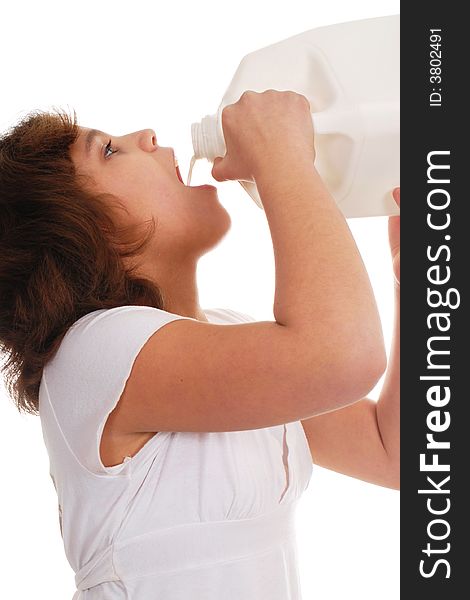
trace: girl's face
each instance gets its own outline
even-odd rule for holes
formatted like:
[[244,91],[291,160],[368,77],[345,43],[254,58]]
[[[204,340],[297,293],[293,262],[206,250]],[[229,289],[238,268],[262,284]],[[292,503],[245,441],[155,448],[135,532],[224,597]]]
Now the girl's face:
[[207,185],[187,186],[180,180],[175,164],[175,156],[172,148],[158,146],[155,132],[151,128],[120,136],[111,136],[101,131],[80,127],[80,135],[71,149],[71,157],[78,172],[92,177],[93,192],[104,192],[117,195],[129,212],[118,211],[118,226],[143,222],[154,216],[157,225],[151,247],[153,260],[157,256],[163,260],[176,261],[196,259],[218,243],[231,226],[230,216],[219,201],[216,187]]

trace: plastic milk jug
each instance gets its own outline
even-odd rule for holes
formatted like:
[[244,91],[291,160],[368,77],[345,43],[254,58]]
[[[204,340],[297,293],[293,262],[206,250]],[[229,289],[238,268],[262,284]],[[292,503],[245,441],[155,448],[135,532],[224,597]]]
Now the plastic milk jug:
[[[310,103],[314,130],[315,167],[345,217],[389,216],[399,214],[399,210],[391,194],[393,188],[400,185],[399,170],[400,166],[399,71],[400,60],[399,47],[400,20],[398,14],[319,27],[296,35],[248,54],[242,59],[216,112],[191,125],[192,142],[194,151],[189,178],[195,161],[204,158],[211,162],[218,156],[224,156],[226,151],[220,113],[224,107],[237,101],[246,89],[261,92],[271,88],[280,91],[291,90],[306,96]],[[264,208],[254,182],[240,181],[242,186],[259,207]]]

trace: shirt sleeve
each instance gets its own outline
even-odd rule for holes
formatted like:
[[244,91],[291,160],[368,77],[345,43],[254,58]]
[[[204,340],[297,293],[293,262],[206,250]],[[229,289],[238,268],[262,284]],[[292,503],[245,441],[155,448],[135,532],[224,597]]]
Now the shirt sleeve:
[[102,432],[109,413],[114,409],[123,391],[135,360],[140,350],[153,333],[169,322],[180,319],[195,319],[147,306],[123,306],[95,311],[81,318],[67,331],[57,352],[44,369],[43,377],[49,400],[56,421],[69,448],[79,463],[94,474],[109,473],[100,458],[99,449]]

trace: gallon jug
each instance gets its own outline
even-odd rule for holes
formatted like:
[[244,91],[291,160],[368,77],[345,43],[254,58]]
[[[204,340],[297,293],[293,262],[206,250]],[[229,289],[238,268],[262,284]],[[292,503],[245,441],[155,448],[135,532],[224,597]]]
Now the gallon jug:
[[[224,157],[226,150],[220,114],[226,105],[236,103],[245,90],[261,92],[271,88],[280,91],[291,90],[304,95],[310,101],[314,131],[315,167],[345,217],[387,216],[399,214],[399,210],[391,194],[392,189],[400,185],[399,172],[400,163],[399,72],[399,14],[317,27],[248,54],[242,59],[216,112],[191,125],[191,131],[194,154],[191,170],[195,160],[203,158],[213,162],[216,156]],[[264,208],[255,183],[246,181],[239,182],[259,207]]]

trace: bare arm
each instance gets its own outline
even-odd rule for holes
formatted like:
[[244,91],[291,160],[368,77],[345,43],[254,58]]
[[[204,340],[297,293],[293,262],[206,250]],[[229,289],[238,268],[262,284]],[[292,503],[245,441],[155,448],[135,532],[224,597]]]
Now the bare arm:
[[377,402],[367,397],[351,405],[302,421],[314,463],[325,468],[378,485],[395,489],[400,489],[400,445],[399,438],[400,416],[400,325],[399,290],[395,288],[395,313],[394,332],[389,363],[382,389]]
[[[296,93],[268,90],[262,93],[246,91],[237,103],[226,107],[222,112],[222,122],[227,141],[226,157],[214,161],[213,175],[217,180],[244,178],[255,181],[262,199],[273,243],[275,263],[275,293],[273,309],[276,322],[293,332],[307,355],[321,340],[327,352],[312,355],[311,360],[334,371],[339,363],[330,364],[324,357],[337,355],[339,361],[347,362],[344,375],[378,380],[385,368],[386,356],[380,319],[374,295],[364,263],[345,218],[315,168],[314,133],[309,104],[305,97]],[[269,129],[265,128],[269,120],[274,125]]]
[[265,208],[273,242],[276,270],[276,283],[274,305],[274,315],[277,322],[303,332],[312,346],[319,335],[336,345],[344,360],[348,355],[354,360],[354,352],[360,358],[368,358],[372,369],[383,372],[386,361],[382,328],[374,295],[364,263],[345,218],[312,164],[303,165],[301,159],[294,165],[283,160],[270,167],[276,169],[277,175],[274,179],[270,172],[263,171],[256,181],[261,197],[280,198],[276,201],[265,202]]
[[[302,421],[314,462],[323,467],[376,484],[396,489],[400,488],[400,217],[390,217],[389,222],[389,235],[394,275],[394,327],[388,366],[378,402],[365,398],[355,404]],[[395,200],[400,204],[399,187],[394,194]]]

